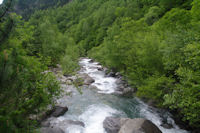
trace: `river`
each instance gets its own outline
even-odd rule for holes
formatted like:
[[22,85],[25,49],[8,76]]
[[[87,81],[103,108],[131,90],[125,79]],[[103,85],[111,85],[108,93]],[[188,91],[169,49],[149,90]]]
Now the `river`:
[[[67,100],[63,99],[66,103],[69,108],[68,112],[67,112],[62,116],[52,120],[51,123],[53,125],[59,126],[67,133],[106,133],[103,127],[103,122],[106,117],[111,116],[121,117],[136,118],[145,118],[150,120],[159,127],[160,130],[164,133],[188,133],[188,131],[183,130],[178,127],[174,122],[171,116],[171,114],[165,111],[151,107],[141,101],[137,98],[127,98],[119,96],[111,95],[117,87],[116,81],[117,79],[113,77],[106,77],[105,72],[97,69],[103,67],[99,63],[89,61],[92,59],[84,58],[79,61],[81,68],[80,73],[86,73],[96,81],[91,84],[97,87],[97,89],[90,89],[87,87],[82,87],[82,93],[79,93],[79,91],[74,91],[71,98]],[[67,120],[75,120],[84,122],[85,127],[77,126],[71,126],[66,128],[61,125],[62,121]],[[174,127],[170,129],[165,129],[164,127],[160,126],[164,120],[165,121]]]

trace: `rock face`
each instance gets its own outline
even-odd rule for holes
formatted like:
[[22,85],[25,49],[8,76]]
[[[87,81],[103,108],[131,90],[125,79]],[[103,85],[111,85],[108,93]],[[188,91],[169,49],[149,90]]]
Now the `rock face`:
[[48,127],[43,127],[45,128],[41,128],[40,131],[42,133],[63,133],[65,132],[61,129],[57,127],[52,127],[54,128]]
[[68,109],[67,107],[55,106],[52,111],[51,116],[58,117],[64,115],[65,113],[66,111],[67,113]]
[[108,117],[104,120],[103,125],[104,127],[107,132],[108,133],[162,133],[157,126],[152,123],[151,121],[141,118],[132,119],[126,118],[120,118]]

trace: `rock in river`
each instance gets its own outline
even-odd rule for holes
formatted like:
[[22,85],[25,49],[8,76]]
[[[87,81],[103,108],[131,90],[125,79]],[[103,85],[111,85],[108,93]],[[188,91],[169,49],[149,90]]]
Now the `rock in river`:
[[150,121],[142,118],[137,118],[135,119],[131,119],[126,121],[124,125],[121,127],[119,132],[117,133],[162,133],[157,126]]
[[120,118],[108,117],[104,120],[103,124],[103,128],[104,127],[107,133],[162,133],[157,126],[152,123],[151,121],[141,118],[132,119],[126,118]]
[[57,127],[44,127],[40,129],[40,132],[43,133],[63,133],[65,132],[61,129]]
[[67,107],[55,106],[52,111],[51,116],[58,117],[64,115],[65,113],[66,111],[67,113],[68,109]]
[[118,118],[112,117],[108,117],[104,120],[103,125],[103,126],[107,133],[118,133],[118,132],[123,124],[127,121],[125,120],[128,120],[128,118]]

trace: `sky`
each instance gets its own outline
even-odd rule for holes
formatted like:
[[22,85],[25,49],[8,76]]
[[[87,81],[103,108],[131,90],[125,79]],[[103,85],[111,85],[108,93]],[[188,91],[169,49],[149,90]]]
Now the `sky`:
[[3,1],[4,0],[0,0],[0,5]]

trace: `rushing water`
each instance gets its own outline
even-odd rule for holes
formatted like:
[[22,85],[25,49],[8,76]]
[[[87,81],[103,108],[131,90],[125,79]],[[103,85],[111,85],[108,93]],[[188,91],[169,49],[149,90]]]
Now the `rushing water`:
[[[173,119],[169,116],[171,116],[168,112],[157,109],[150,107],[138,99],[136,98],[127,98],[111,95],[115,90],[117,86],[116,81],[117,79],[113,77],[105,77],[105,71],[100,71],[97,69],[103,67],[96,62],[90,62],[90,59],[85,58],[80,61],[80,65],[83,67],[80,73],[85,73],[92,77],[96,81],[92,85],[96,86],[99,90],[91,89],[87,87],[83,87],[82,90],[83,93],[81,94],[77,91],[75,91],[70,99],[65,101],[69,108],[69,111],[65,115],[52,120],[51,124],[61,127],[67,133],[106,133],[103,127],[103,122],[106,117],[111,116],[123,117],[134,118],[145,118],[150,120],[160,128],[163,133],[187,133],[187,131],[179,129],[179,127],[175,124]],[[61,123],[65,120],[76,120],[84,122],[85,127],[77,126],[63,127]],[[164,120],[173,125],[173,129],[166,129],[160,126]]]

